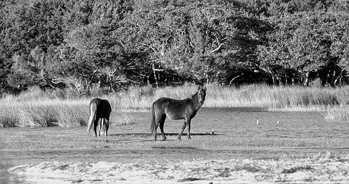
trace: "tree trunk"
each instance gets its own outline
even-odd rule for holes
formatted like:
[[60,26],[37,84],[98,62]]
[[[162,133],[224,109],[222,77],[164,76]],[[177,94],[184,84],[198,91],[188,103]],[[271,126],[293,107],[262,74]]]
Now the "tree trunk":
[[334,85],[339,85],[337,84],[341,85],[341,81],[344,71],[343,69],[342,69],[339,75],[338,74],[338,78],[337,76],[334,82]]
[[156,86],[156,88],[160,87],[158,86],[158,82],[156,73],[155,64],[152,64],[152,68],[155,82]]
[[337,72],[336,71],[334,67],[332,74],[331,81],[330,79],[330,84],[333,88],[335,85],[335,80]]
[[305,85],[303,86],[309,86],[309,80],[310,72],[306,72],[305,76],[305,80],[303,84]]

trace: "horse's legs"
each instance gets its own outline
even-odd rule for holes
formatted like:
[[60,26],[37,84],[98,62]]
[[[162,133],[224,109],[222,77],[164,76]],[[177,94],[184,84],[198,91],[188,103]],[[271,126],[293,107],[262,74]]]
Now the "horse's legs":
[[96,117],[96,118],[93,123],[94,123],[94,129],[95,137],[97,137],[97,129],[98,123],[100,118],[97,116]]
[[160,120],[159,125],[160,123],[160,129],[162,134],[163,140],[164,142],[166,139],[166,137],[164,131],[164,124],[166,117],[166,115],[163,115]]
[[188,134],[188,139],[191,139],[190,132],[191,125],[189,124],[191,124],[191,120],[189,117],[186,122],[186,123],[188,127],[187,126]]
[[180,139],[181,141],[181,135],[185,129],[186,127],[186,121],[185,121],[182,127],[182,129],[180,133],[179,133],[177,137],[179,141]]
[[155,127],[153,131],[154,135],[154,139],[156,142],[157,138],[157,129],[159,125],[159,120],[160,122],[159,118],[159,114],[158,116],[155,112]]
[[101,118],[101,135],[106,135],[107,137],[107,132],[109,127],[108,123],[110,122],[105,118]]
[[105,125],[104,123],[105,130],[105,134],[107,138],[108,134],[108,132],[107,134],[109,127],[109,119],[105,119]]
[[[101,132],[103,127],[104,127],[104,118],[100,118],[99,123],[99,129],[98,136],[101,136]],[[103,136],[103,131],[102,134]]]
[[109,119],[105,118],[101,118],[101,123],[100,127],[101,125],[100,132],[102,128],[102,134],[101,132],[102,136],[104,133],[105,137],[105,141],[108,142],[107,138],[108,134],[107,131],[108,133],[109,125]]

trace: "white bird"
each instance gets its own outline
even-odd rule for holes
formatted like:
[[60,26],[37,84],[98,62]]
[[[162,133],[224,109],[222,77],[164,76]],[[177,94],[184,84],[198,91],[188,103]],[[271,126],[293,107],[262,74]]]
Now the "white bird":
[[259,120],[258,121],[257,119],[256,124],[259,125]]
[[281,121],[277,121],[277,124],[281,123],[279,122]]

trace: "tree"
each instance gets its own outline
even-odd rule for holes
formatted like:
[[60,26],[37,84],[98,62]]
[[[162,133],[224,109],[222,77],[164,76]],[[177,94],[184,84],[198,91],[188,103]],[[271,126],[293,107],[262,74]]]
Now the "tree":
[[43,88],[70,88],[78,93],[87,93],[92,85],[99,86],[110,91],[121,89],[133,84],[138,85],[152,84],[156,86],[181,84],[186,81],[201,83],[208,82],[216,82],[227,85],[264,82],[278,84],[308,84],[316,78],[320,79],[323,85],[340,85],[347,73],[345,50],[348,44],[348,0],[264,0],[200,0],[146,0],[142,1],[108,0],[104,1],[90,0],[17,0],[0,2],[0,65],[3,67],[0,72],[0,86],[7,90],[23,90],[34,85]]
[[[323,84],[333,85],[334,79],[337,77],[338,73],[334,72],[338,63],[343,57],[343,51],[348,42],[348,37],[345,33],[349,31],[347,26],[348,14],[327,12],[300,12],[302,13],[290,14],[286,14],[281,17],[273,17],[268,20],[273,21],[276,29],[268,35],[269,41],[267,46],[259,46],[259,52],[260,68],[270,74],[274,80],[275,83],[280,82],[281,78],[280,73],[276,71],[280,68],[294,71],[300,80],[305,85],[309,85],[311,74],[314,73],[323,80]],[[320,74],[320,70],[332,66],[333,69],[325,71],[325,74]],[[328,77],[322,77],[318,75],[324,75]]]
[[[64,41],[56,50],[56,57],[53,59],[50,67],[54,83],[62,83],[79,93],[88,93],[92,83],[97,83],[108,86],[112,92],[119,82],[126,82],[123,72],[122,63],[125,62],[122,45],[115,36],[113,32],[117,27],[118,22],[114,21],[122,18],[119,13],[120,9],[118,2],[114,3],[110,1],[104,1],[99,3],[91,4],[87,3],[83,5],[83,11],[80,16],[76,16],[75,13],[70,14],[66,14],[65,20],[69,23],[70,31],[68,32]],[[77,5],[72,8],[81,8],[81,5]]]
[[257,44],[263,43],[262,33],[266,31],[266,24],[256,19],[245,16],[245,12],[241,12],[239,7],[235,7],[232,3],[218,1],[216,2],[205,2],[168,3],[159,9],[142,9],[132,14],[128,21],[128,28],[125,32],[132,34],[132,42],[141,50],[149,53],[149,64],[155,77],[160,73],[170,70],[174,70],[184,78],[200,81],[217,82],[226,82],[226,78],[233,78],[237,75],[242,74],[232,74],[232,71],[236,71],[247,66],[252,66],[251,62],[255,62],[255,55],[253,54]]
[[12,71],[8,76],[8,81],[11,86],[16,87],[20,89],[24,89],[29,86],[34,85],[44,86],[47,84],[43,81],[49,80],[46,78],[47,74],[43,68],[46,63],[45,54],[50,47],[57,45],[63,40],[62,25],[60,14],[62,10],[59,8],[62,4],[60,2],[50,1],[35,0],[30,2],[24,1],[19,1],[15,3],[10,3],[1,10],[4,12],[3,23],[4,27],[1,31],[2,39],[1,49],[5,60],[12,62]]

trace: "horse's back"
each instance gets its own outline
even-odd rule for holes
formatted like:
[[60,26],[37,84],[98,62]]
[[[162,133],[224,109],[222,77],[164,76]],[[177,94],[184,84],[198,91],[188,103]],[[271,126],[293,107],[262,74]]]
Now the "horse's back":
[[180,100],[164,97],[162,97],[153,102],[153,107],[156,108],[160,108],[164,109],[172,106],[176,106],[178,109],[178,106],[182,106],[186,104],[186,100]]
[[152,106],[153,110],[154,111],[159,112],[159,111],[163,112],[164,108],[168,105],[169,101],[169,98],[163,97],[160,98],[153,102]]
[[98,115],[102,118],[107,118],[108,120],[110,115],[112,108],[111,110],[111,106],[108,100],[99,98],[95,98],[91,100],[90,105],[91,108],[95,108],[94,109]]
[[188,98],[180,100],[166,97],[162,97],[153,102],[153,104],[159,104],[168,103],[179,104],[186,103],[190,102],[190,98],[189,100]]
[[179,119],[183,119],[186,117],[186,113],[190,111],[192,108],[190,100],[188,99],[179,100],[165,97],[161,97],[163,98],[160,98],[153,103],[153,110],[154,110],[156,114],[166,114],[167,117],[174,120]]

